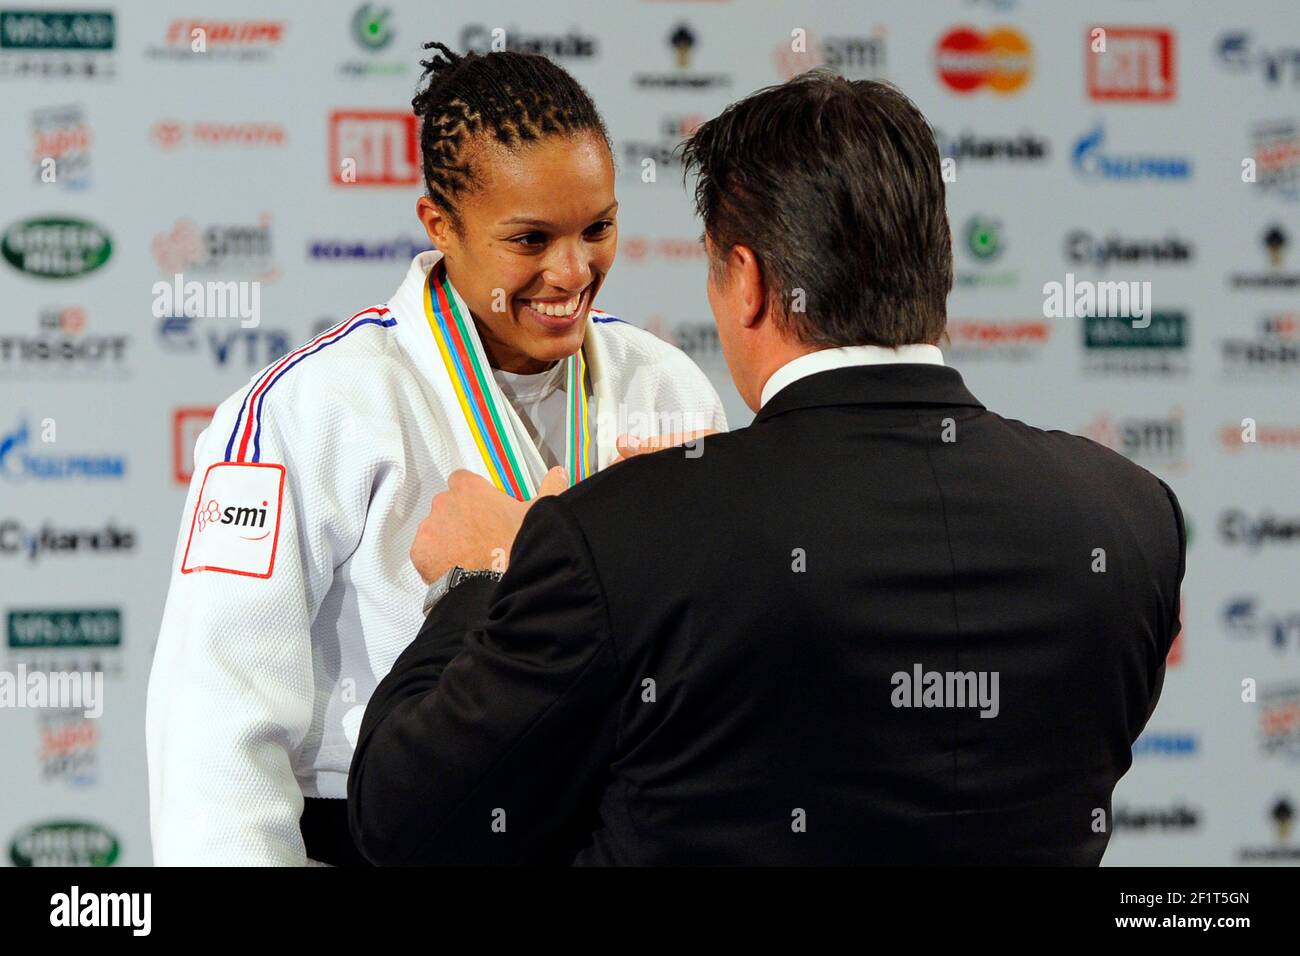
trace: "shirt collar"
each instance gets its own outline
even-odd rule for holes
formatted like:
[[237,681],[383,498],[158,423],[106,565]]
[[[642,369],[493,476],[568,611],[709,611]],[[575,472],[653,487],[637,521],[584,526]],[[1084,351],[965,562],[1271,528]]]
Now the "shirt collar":
[[944,365],[943,353],[937,346],[925,344],[909,344],[892,348],[870,345],[860,345],[829,348],[801,355],[776,370],[762,388],[760,408],[780,391],[795,381],[820,372],[859,365],[906,364]]

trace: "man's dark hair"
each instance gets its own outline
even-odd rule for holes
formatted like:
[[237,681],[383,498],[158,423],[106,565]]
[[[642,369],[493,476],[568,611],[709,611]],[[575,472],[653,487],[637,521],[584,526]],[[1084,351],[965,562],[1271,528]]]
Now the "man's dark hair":
[[933,132],[919,109],[896,87],[875,81],[851,81],[820,69],[750,95],[699,127],[684,146],[685,172],[696,174],[695,203],[715,252],[709,267],[722,279],[726,255],[738,244],[754,250],[779,324],[804,343],[828,347],[863,344],[886,346],[938,342],[946,327],[946,298],[952,287],[952,251],[939,154]]
[[595,133],[609,145],[608,132],[589,94],[568,72],[542,55],[508,51],[459,55],[440,42],[423,44],[423,49],[436,51],[430,59],[420,61],[427,84],[414,97],[411,105],[420,124],[420,144],[423,174],[428,197],[446,212],[458,229],[455,197],[478,183],[472,152],[476,138],[484,134],[502,145],[513,146],[534,142],[551,135],[571,135],[585,131]]

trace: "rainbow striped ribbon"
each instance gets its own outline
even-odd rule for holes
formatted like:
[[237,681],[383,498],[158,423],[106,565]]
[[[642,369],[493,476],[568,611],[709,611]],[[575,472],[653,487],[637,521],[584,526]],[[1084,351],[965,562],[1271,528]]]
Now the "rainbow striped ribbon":
[[[500,490],[521,501],[529,500],[537,494],[527,470],[521,466],[521,460],[498,404],[488,364],[477,335],[460,304],[443,267],[439,264],[430,270],[424,294],[425,312],[458,401],[491,479]],[[565,467],[573,485],[591,473],[589,463],[590,435],[586,389],[586,361],[580,349],[566,360],[566,444]]]

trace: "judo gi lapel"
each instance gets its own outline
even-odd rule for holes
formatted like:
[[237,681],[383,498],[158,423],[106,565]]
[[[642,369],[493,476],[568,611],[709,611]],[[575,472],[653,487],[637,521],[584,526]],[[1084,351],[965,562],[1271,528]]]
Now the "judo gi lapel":
[[594,318],[605,314],[591,308],[588,319],[588,327],[583,346],[591,383],[595,414],[595,471],[602,470],[610,465],[617,454],[618,410],[612,364],[603,346],[603,332]]
[[[436,252],[418,256],[393,303],[401,309],[418,366],[428,377],[442,403],[464,463],[506,493],[522,501],[533,497],[547,468],[518,415],[495,381],[470,311],[438,265],[442,255]],[[566,469],[573,483],[587,475],[591,437],[587,426],[586,358],[581,352],[566,360]]]

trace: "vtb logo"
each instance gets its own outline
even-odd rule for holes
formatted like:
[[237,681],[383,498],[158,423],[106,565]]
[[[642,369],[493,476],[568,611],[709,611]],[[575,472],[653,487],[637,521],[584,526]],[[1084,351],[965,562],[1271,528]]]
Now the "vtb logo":
[[[228,506],[223,509],[215,499],[210,499],[200,505],[195,522],[196,531],[201,533],[210,525],[232,525],[238,528],[265,529],[268,504],[266,500],[261,501],[261,507]],[[239,535],[244,540],[261,540],[271,533],[267,532],[259,536]]]

